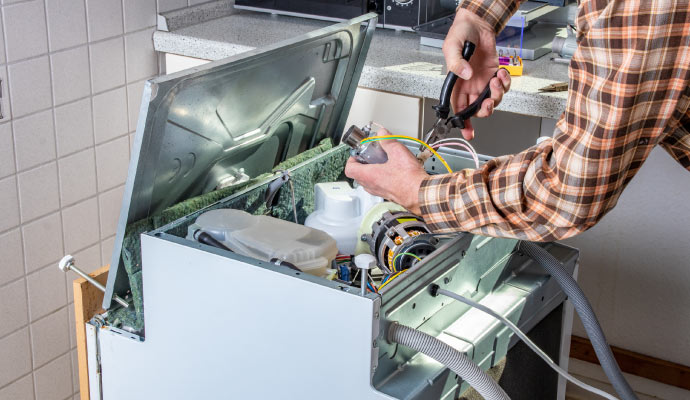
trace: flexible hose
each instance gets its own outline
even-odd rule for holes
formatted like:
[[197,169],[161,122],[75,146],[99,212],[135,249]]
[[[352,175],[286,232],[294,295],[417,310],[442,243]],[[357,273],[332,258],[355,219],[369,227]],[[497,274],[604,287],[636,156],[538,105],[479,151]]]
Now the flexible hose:
[[617,398],[604,391],[587,384],[579,380],[571,375],[557,364],[523,332],[512,322],[489,308],[479,303],[450,291],[438,287],[438,285],[433,285],[432,292],[449,297],[475,308],[493,317],[501,322],[509,328],[529,347],[556,372],[574,384],[586,390],[610,400],[618,400]]
[[483,397],[488,400],[510,400],[504,390],[484,371],[463,353],[434,337],[410,327],[393,322],[388,329],[388,340],[409,347],[434,359],[447,367],[465,381]]
[[572,303],[582,322],[598,358],[601,366],[618,395],[624,400],[637,400],[637,397],[623,375],[616,361],[608,344],[602,329],[589,302],[575,280],[563,267],[559,261],[543,248],[533,243],[522,241],[519,247],[523,252],[543,267],[556,281],[561,287]]

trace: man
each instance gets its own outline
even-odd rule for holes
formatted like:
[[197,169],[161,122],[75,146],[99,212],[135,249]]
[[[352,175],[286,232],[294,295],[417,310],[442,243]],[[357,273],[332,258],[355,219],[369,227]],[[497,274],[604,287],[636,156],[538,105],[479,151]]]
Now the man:
[[[569,237],[589,229],[616,205],[617,199],[656,145],[660,145],[685,168],[690,170],[690,7],[688,0],[581,0],[578,8],[577,29],[579,47],[570,64],[568,99],[565,112],[558,121],[554,137],[518,154],[495,158],[476,170],[465,170],[449,174],[428,176],[413,155],[401,144],[391,140],[380,142],[390,158],[386,164],[365,165],[349,159],[345,172],[372,193],[394,201],[422,216],[431,228],[438,232],[465,231],[486,235],[540,241],[551,241]],[[503,0],[462,0],[443,48],[448,67],[460,77],[453,91],[453,106],[457,111],[473,101],[499,66],[494,40],[521,1]],[[483,102],[479,117],[487,117],[509,88],[510,78],[502,71],[491,81],[492,97]],[[475,42],[477,50],[469,63],[460,58],[464,40]],[[474,135],[470,126],[461,133],[469,140]]]

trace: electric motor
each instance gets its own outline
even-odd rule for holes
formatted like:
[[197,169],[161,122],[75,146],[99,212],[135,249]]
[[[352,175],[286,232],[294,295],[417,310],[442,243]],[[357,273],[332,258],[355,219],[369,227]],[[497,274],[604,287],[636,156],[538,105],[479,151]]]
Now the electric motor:
[[377,259],[380,268],[386,273],[395,273],[409,268],[429,254],[436,250],[438,239],[432,235],[430,230],[421,217],[405,211],[391,212],[386,211],[381,218],[372,224],[372,232],[362,238],[369,245],[371,252]]

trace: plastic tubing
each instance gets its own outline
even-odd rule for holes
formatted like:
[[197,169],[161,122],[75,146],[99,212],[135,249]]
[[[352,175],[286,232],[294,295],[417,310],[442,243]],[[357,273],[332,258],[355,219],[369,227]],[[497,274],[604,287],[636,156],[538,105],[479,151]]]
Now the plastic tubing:
[[637,397],[623,375],[616,361],[608,344],[602,329],[589,302],[573,277],[563,267],[560,262],[547,251],[538,245],[530,242],[522,241],[518,248],[543,267],[556,281],[561,287],[572,303],[582,322],[601,365],[610,382],[619,396],[624,400],[637,400]]
[[389,341],[409,347],[430,357],[446,366],[477,391],[485,400],[511,400],[504,390],[483,370],[463,353],[434,337],[410,327],[393,322],[387,332]]

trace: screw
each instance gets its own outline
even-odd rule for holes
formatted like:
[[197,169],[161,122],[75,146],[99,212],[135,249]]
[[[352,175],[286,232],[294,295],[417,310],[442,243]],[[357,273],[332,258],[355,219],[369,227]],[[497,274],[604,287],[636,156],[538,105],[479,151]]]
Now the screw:
[[363,234],[360,238],[361,241],[366,241],[366,235]]
[[[74,265],[74,257],[70,255],[67,255],[61,259],[58,265],[59,269],[65,272],[71,270],[82,277],[86,280],[92,284],[97,288],[105,293],[106,291],[105,287],[86,273],[79,269]],[[126,308],[130,306],[128,303],[117,295],[113,295],[113,299]]]
[[466,251],[464,250],[461,252],[461,256],[464,257],[466,256]]
[[450,283],[451,279],[452,278],[446,277],[443,281],[446,285]]

